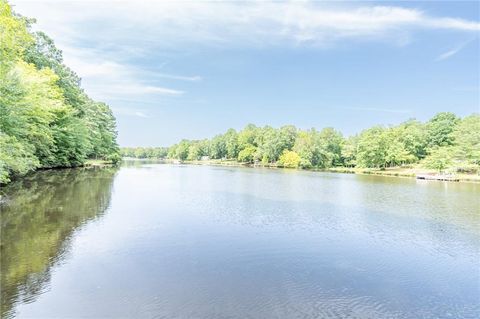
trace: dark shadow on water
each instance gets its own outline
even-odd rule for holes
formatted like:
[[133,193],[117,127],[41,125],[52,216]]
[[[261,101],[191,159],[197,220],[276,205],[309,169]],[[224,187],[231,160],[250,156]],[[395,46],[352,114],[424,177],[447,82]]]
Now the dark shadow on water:
[[44,291],[48,289],[52,267],[64,260],[68,253],[72,236],[77,230],[87,223],[103,215],[110,203],[113,182],[117,168],[91,168],[87,169],[72,169],[40,171],[1,189],[3,200],[0,204],[1,224],[1,318],[8,318],[15,317],[15,304],[32,302]]

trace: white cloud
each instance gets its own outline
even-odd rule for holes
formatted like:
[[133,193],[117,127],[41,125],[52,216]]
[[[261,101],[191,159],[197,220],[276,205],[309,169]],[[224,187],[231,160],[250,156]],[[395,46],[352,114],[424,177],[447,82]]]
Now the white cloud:
[[145,113],[145,110],[140,110],[135,108],[121,107],[112,107],[112,110],[115,115],[133,116],[134,117],[146,118],[150,117]]
[[452,56],[458,53],[462,48],[463,47],[458,47],[453,49],[452,49],[440,55],[436,58],[436,61],[441,61],[447,59]]
[[147,117],[143,112],[135,111],[135,113],[134,113],[137,117],[141,117],[146,118]]
[[461,19],[447,18],[427,18],[424,22],[425,25],[433,28],[444,29],[448,29],[468,31],[480,31],[480,23],[477,21],[470,21]]
[[436,58],[435,61],[442,61],[447,59],[455,55],[459,52],[466,46],[469,45],[467,44],[473,40],[469,40],[471,41],[467,41],[458,45],[452,49],[449,50],[443,53]]
[[189,81],[193,82],[200,81],[203,79],[201,76],[184,76],[168,74],[156,73],[158,74],[152,74],[155,76],[161,78],[171,79],[176,80]]
[[[199,82],[202,78],[197,75],[178,75],[163,69],[166,61],[159,61],[159,56],[185,54],[189,51],[206,46],[222,48],[252,46],[302,46],[329,47],[341,42],[354,41],[379,41],[401,45],[407,44],[412,34],[418,29],[449,30],[467,33],[480,31],[480,22],[451,17],[435,17],[416,9],[397,6],[378,6],[361,3],[298,1],[270,2],[156,1],[115,1],[11,0],[17,13],[37,18],[37,29],[43,30],[53,38],[64,53],[66,63],[83,78],[83,85],[88,93],[95,99],[107,100],[115,98],[134,98],[139,95],[178,97],[185,93],[180,81]],[[144,70],[133,66],[145,59],[153,69]],[[439,60],[445,59],[457,53],[461,47],[441,54]],[[147,60],[153,56],[157,57],[155,61]],[[173,85],[169,80],[178,80]]]
[[157,86],[145,85],[139,85],[131,83],[127,83],[126,85],[120,85],[112,87],[115,94],[121,94],[157,94],[174,96],[181,95],[185,92],[181,91]]
[[[262,2],[160,1],[32,1],[18,0],[14,2],[19,12],[37,17],[40,26],[48,31],[53,31],[67,41],[72,39],[102,40],[103,45],[126,43],[139,43],[156,46],[167,47],[181,43],[222,44],[228,43],[236,45],[255,44],[259,45],[274,44],[285,41],[293,44],[306,43],[312,45],[327,45],[342,39],[378,39],[394,41],[400,33],[410,32],[412,28],[446,29],[464,31],[480,31],[480,22],[450,17],[432,17],[417,9],[394,6],[372,6],[359,4],[351,5],[336,2],[318,3],[310,1]],[[121,43],[120,39],[129,41]]]
[[150,76],[147,76],[150,71],[146,71],[128,64],[123,64],[110,60],[105,60],[100,53],[93,50],[74,48],[68,46],[63,48],[65,59],[65,63],[75,71],[83,80],[82,85],[93,99],[108,100],[119,97],[143,95],[179,96],[185,93],[184,91],[156,85],[149,83]]

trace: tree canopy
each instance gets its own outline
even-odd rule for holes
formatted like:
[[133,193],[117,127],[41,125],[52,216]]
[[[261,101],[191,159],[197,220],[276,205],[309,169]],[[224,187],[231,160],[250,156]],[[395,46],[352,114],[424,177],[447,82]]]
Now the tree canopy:
[[451,113],[439,113],[426,123],[412,119],[395,126],[376,126],[366,129],[357,135],[346,138],[338,131],[332,128],[301,130],[293,126],[284,126],[277,129],[269,126],[260,127],[250,124],[238,132],[231,128],[224,134],[220,134],[209,140],[184,140],[168,148],[122,148],[122,156],[146,158],[150,157],[182,160],[198,160],[202,158],[232,160],[244,163],[254,163],[294,168],[327,168],[339,166],[369,168],[384,168],[416,163],[428,168],[443,170],[447,168],[454,168],[460,171],[478,171],[480,166],[480,114],[473,114],[462,119]]
[[115,119],[108,105],[91,100],[80,87],[80,78],[63,63],[62,51],[56,48],[52,39],[42,32],[33,32],[30,27],[33,21],[13,13],[8,3],[4,0],[0,1],[0,183],[7,183],[12,177],[20,176],[38,168],[81,166],[89,158],[98,158],[115,161],[120,159],[118,146],[116,142],[116,128]]

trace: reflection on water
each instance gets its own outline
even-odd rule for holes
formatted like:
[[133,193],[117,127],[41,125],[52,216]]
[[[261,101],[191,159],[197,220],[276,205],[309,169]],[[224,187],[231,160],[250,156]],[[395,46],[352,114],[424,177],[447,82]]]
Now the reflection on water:
[[[2,312],[21,318],[283,318],[480,318],[480,293],[478,263],[480,256],[480,185],[455,183],[423,182],[407,179],[280,170],[155,164],[151,162],[134,161],[127,163],[117,172],[106,170],[91,171],[79,170],[42,172],[8,188],[10,202],[2,207],[2,257],[7,256],[2,269]],[[97,219],[108,207],[108,213]]]
[[102,215],[109,204],[112,188],[112,183],[116,169],[112,168],[105,169],[74,169],[43,171],[34,174],[12,184],[2,190],[5,198],[1,204],[1,283],[2,317],[7,318],[13,316],[15,303],[30,303],[47,288],[50,278],[50,268],[61,261],[68,254],[71,237],[75,230],[90,220],[97,218]]

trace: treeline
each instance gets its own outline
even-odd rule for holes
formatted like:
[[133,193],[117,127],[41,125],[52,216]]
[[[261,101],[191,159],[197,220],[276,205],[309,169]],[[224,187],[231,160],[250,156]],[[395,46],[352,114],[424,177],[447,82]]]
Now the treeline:
[[338,131],[332,128],[325,128],[320,131],[314,129],[300,130],[293,126],[284,126],[278,129],[268,126],[260,127],[250,124],[238,132],[232,129],[209,140],[184,140],[168,148],[123,148],[121,152],[123,157],[150,158],[164,158],[181,160],[220,159],[293,168],[328,168],[341,166],[345,167],[384,168],[419,163],[424,167],[440,170],[454,167],[457,171],[478,172],[480,165],[480,114],[473,114],[462,119],[450,112],[443,112],[436,115],[426,123],[412,119],[398,125],[389,127],[377,126],[364,130],[360,134],[346,138]]
[[108,105],[91,100],[80,87],[80,78],[63,63],[62,53],[48,36],[41,32],[32,32],[31,25],[34,21],[15,14],[5,0],[0,1],[0,184],[8,182],[12,177],[20,176],[38,168],[67,167],[82,165],[88,158],[94,158],[115,161],[120,159],[119,149],[116,140],[115,119]]
[[148,158],[161,159],[166,159],[168,155],[169,148],[167,147],[125,147],[121,149],[121,153],[122,157],[126,157],[144,159]]

